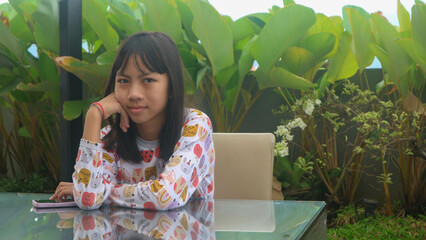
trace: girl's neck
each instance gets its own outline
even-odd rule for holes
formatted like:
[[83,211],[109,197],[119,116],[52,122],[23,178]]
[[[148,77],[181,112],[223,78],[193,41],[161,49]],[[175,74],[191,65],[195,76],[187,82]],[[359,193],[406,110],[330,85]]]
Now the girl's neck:
[[136,125],[139,137],[144,140],[151,141],[158,140],[159,138],[160,132],[162,127],[164,123],[164,120],[161,124],[157,123],[151,124],[140,124]]

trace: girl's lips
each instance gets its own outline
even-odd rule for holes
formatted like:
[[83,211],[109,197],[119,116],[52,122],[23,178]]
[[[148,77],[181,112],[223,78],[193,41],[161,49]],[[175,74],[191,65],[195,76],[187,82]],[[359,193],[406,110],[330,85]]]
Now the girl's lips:
[[138,113],[143,111],[144,109],[145,111],[145,107],[141,107],[139,108],[130,108],[129,110],[133,113]]

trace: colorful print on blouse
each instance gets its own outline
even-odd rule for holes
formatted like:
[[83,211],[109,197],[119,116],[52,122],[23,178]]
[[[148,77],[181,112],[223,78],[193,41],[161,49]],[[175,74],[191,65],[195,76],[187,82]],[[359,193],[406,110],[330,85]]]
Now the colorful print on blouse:
[[[181,135],[170,158],[166,160],[159,158],[159,141],[147,141],[137,137],[137,143],[142,161],[137,164],[128,162],[118,156],[116,152],[109,152],[103,148],[103,144],[90,142],[84,139],[81,140],[73,176],[74,188],[74,198],[79,207],[85,209],[95,209],[104,204],[136,208],[164,210],[176,208],[184,205],[190,197],[213,198],[214,188],[214,165],[215,157],[212,136],[212,125],[209,117],[197,109],[186,109],[186,117],[182,130]],[[111,128],[107,127],[101,130],[101,140]]]

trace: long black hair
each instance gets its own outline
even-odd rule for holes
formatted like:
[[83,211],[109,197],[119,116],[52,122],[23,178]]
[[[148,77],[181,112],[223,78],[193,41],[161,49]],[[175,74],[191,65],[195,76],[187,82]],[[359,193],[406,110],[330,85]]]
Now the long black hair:
[[[168,102],[166,108],[166,117],[165,122],[160,131],[159,137],[160,151],[160,158],[166,160],[170,157],[174,150],[176,144],[180,137],[184,114],[184,93],[183,66],[181,58],[175,43],[168,35],[160,32],[156,32],[142,31],[127,38],[121,45],[115,58],[106,86],[104,94],[105,97],[114,92],[116,74],[119,69],[124,69],[132,56],[137,64],[139,58],[150,72],[155,72],[161,74],[167,73],[168,79]],[[136,125],[129,117],[130,127],[127,132],[123,132],[120,127],[120,114],[117,113],[106,120],[111,127],[111,130],[103,139],[105,149],[109,151],[115,150],[121,158],[127,161],[135,163],[140,163],[141,159],[139,151],[136,143],[137,131]]]

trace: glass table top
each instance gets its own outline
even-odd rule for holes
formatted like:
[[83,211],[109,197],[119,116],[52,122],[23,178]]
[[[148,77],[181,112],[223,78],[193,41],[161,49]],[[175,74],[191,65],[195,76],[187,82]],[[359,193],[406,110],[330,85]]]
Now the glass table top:
[[161,212],[103,206],[100,210],[85,211],[75,208],[49,209],[37,209],[32,207],[32,199],[48,199],[48,194],[12,193],[0,193],[0,239],[126,239],[130,238],[139,239],[290,239],[297,239],[305,233],[312,223],[325,209],[325,203],[313,201],[274,201],[252,200],[217,200],[192,199],[183,208]]

